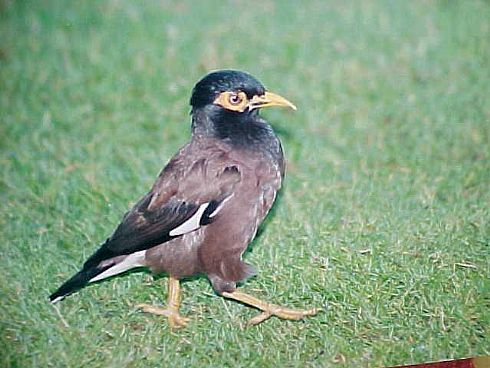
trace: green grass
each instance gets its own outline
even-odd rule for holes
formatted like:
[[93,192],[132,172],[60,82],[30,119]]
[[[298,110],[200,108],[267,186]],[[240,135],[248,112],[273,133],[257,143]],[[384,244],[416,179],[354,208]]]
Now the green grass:
[[[359,366],[373,367],[490,354],[490,3],[486,1],[413,1],[305,2],[241,1],[217,2],[47,1],[2,1],[0,7],[0,109],[1,176],[0,257],[3,271],[0,281],[0,362],[4,367],[91,366],[95,367],[218,366],[270,367]],[[154,280],[149,273],[135,273],[87,288],[58,304],[60,316],[46,299],[112,231],[125,211],[147,190],[168,158],[190,138],[188,100],[192,86],[207,70],[219,68],[246,69],[264,82],[271,90],[286,96],[300,108],[295,114],[282,110],[264,112],[281,136],[288,160],[288,170],[281,198],[247,259],[261,271],[242,288],[271,301],[297,307],[323,306],[324,312],[301,323],[272,319],[252,329],[242,327],[256,311],[216,296],[204,278],[184,283],[183,313],[193,318],[187,330],[171,333],[165,321],[135,310],[137,302],[164,303],[165,279]]]

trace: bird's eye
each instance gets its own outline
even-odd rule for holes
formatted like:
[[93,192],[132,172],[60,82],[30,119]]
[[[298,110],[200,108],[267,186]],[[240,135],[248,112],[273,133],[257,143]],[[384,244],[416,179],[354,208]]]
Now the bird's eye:
[[244,112],[248,105],[248,100],[247,95],[242,91],[234,92],[228,91],[220,93],[213,103],[218,105],[228,110],[236,112]]
[[229,100],[230,104],[235,105],[239,105],[242,101],[243,100],[241,96],[233,93],[229,95]]

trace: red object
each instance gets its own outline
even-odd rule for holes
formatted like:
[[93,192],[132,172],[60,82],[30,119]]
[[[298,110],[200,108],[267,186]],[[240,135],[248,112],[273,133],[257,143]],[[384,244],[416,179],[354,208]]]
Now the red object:
[[393,368],[447,368],[490,368],[490,356],[483,356],[479,357],[454,360],[437,362],[417,364],[415,365],[408,365],[392,367]]

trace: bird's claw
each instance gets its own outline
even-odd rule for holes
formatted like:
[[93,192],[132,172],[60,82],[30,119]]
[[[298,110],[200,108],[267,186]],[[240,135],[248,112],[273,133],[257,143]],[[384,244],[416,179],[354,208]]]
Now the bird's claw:
[[181,316],[177,310],[170,308],[165,308],[157,307],[152,305],[144,304],[140,304],[136,307],[147,313],[163,316],[167,317],[169,325],[171,329],[177,329],[181,328],[186,327],[191,318]]
[[317,308],[313,308],[308,310],[296,309],[292,309],[274,305],[269,305],[270,307],[248,321],[247,326],[254,326],[259,324],[271,317],[275,316],[282,319],[291,320],[300,320],[308,316],[313,316],[317,314],[321,309]]
[[262,312],[249,320],[246,325],[248,327],[257,325],[263,322],[272,316],[273,315],[269,312]]
[[266,320],[272,316],[275,316],[282,319],[291,320],[300,320],[306,317],[315,315],[322,309],[318,308],[314,308],[305,310],[288,308],[266,302],[243,292],[237,290],[233,292],[223,292],[222,295],[227,298],[235,300],[258,309],[262,311],[262,313],[252,318],[247,325],[252,326],[256,325]]
[[190,320],[190,318],[181,316],[178,312],[175,313],[168,317],[169,324],[172,330],[173,329],[177,329],[186,327]]

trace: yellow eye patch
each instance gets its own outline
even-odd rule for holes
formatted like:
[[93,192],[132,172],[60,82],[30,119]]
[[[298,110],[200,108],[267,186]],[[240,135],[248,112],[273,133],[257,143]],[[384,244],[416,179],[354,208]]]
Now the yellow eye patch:
[[238,112],[242,112],[246,110],[248,106],[249,101],[245,93],[241,91],[235,92],[225,91],[220,94],[214,101],[213,103],[219,105],[228,110]]

